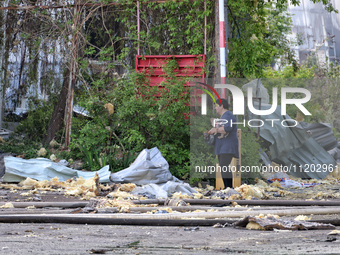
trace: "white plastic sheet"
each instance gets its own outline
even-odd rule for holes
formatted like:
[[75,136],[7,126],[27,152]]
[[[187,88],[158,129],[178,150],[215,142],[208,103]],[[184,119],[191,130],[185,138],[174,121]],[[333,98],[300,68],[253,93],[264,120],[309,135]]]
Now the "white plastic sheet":
[[187,184],[179,180],[170,173],[168,162],[164,158],[156,146],[155,148],[149,149],[144,149],[139,155],[130,167],[112,174],[110,178],[112,182],[125,183],[133,183],[144,186],[135,188],[133,192],[135,194],[141,194],[146,193],[154,196],[158,198],[164,198],[170,196],[175,192],[181,192],[190,195],[197,192]]
[[60,181],[66,181],[66,180],[74,177],[76,178],[83,177],[84,179],[88,179],[94,177],[97,172],[100,180],[99,181],[103,183],[109,182],[110,173],[109,166],[105,166],[98,171],[94,172],[88,172],[76,170],[67,167],[61,164],[56,163],[48,159],[44,158],[28,159],[29,160],[9,156],[4,158],[5,166],[5,174],[3,178],[3,182],[19,182],[29,177],[36,180],[40,181],[45,180],[49,180],[55,177],[58,177]]
[[168,181],[180,181],[170,173],[169,168],[168,162],[166,161],[157,147],[150,149],[145,149],[141,152],[133,163],[127,168],[118,172],[112,174],[110,178],[112,182],[123,183],[134,183],[137,185],[143,185],[147,184],[156,183],[154,184],[164,183]]
[[153,184],[143,185],[142,187],[138,187],[133,190],[132,193],[138,195],[151,195],[155,197],[156,198],[165,198],[170,197],[173,193],[177,192],[181,192],[183,194],[192,195],[193,193],[197,193],[197,191],[190,187],[190,185],[186,183],[180,182],[169,181],[163,184]]

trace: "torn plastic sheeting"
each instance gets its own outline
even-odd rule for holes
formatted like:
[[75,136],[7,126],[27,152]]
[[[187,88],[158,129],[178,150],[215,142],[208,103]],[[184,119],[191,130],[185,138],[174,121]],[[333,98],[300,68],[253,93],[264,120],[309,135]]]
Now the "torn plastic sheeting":
[[166,161],[157,147],[150,149],[145,149],[141,152],[133,163],[127,168],[118,172],[111,174],[110,178],[112,182],[119,183],[134,183],[137,185],[156,184],[165,183],[169,181],[180,181],[170,173],[169,168],[168,162]]
[[150,198],[164,198],[168,197],[168,194],[166,190],[163,190],[161,185],[155,184],[147,184],[149,185],[144,185],[140,187],[136,187],[131,193],[135,195],[141,195],[146,196]]
[[268,177],[267,182],[272,183],[276,181],[278,181],[282,187],[287,188],[298,187],[302,188],[303,187],[313,187],[320,184],[316,183],[301,183],[290,179],[288,175],[287,174],[282,172],[280,172],[273,174],[269,179]]
[[192,197],[193,193],[197,193],[197,191],[192,188],[191,188],[189,184],[180,182],[169,181],[163,184],[153,184],[143,185],[142,187],[138,187],[133,190],[132,193],[138,195],[146,194],[154,196],[157,198],[165,198],[170,197],[173,193],[177,192],[181,192],[182,194],[186,194]]
[[95,176],[96,173],[98,173],[99,179],[100,182],[105,183],[110,181],[109,179],[110,175],[109,166],[105,166],[99,170],[94,172],[86,172],[72,169],[54,162],[48,159],[43,158],[29,159],[28,160],[14,157],[4,157],[5,167],[5,174],[3,178],[3,182],[19,182],[29,177],[36,180],[40,181],[45,180],[49,180],[57,176],[60,181],[66,181],[66,180],[74,177],[77,178],[83,177],[85,179],[89,179]]
[[[313,137],[312,138],[300,124],[294,127],[283,127],[281,123],[283,121],[291,119],[288,115],[281,115],[281,107],[278,106],[273,114],[259,116],[263,122],[263,124],[260,128],[260,136],[267,141],[271,143],[269,147],[271,160],[285,166],[288,173],[294,176],[302,178],[310,178],[321,179],[326,177],[331,171],[331,169],[336,167],[336,163],[333,157],[316,142]],[[261,104],[261,110],[266,110],[272,107],[267,104]],[[327,166],[326,172],[323,168],[319,171],[311,169],[320,167]],[[260,106],[254,101],[254,106],[257,110]],[[284,122],[284,125],[289,125],[289,122]]]

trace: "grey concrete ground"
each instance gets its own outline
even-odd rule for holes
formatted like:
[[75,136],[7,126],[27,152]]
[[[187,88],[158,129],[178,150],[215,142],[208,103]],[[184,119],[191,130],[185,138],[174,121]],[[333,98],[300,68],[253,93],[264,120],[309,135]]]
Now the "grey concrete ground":
[[330,230],[297,231],[284,232],[249,230],[245,229],[202,227],[195,231],[187,231],[185,227],[167,227],[133,226],[91,225],[61,224],[10,224],[0,223],[0,254],[74,254],[217,254],[221,253],[236,254],[340,254],[340,236],[335,240],[331,242],[326,238]]

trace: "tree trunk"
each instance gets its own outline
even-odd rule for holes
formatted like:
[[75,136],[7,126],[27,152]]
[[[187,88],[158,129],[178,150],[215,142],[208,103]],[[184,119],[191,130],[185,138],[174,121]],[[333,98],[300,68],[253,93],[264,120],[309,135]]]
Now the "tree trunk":
[[81,0],[75,0],[74,3],[75,4],[74,11],[73,30],[71,50],[70,69],[69,79],[68,92],[66,103],[65,120],[65,147],[68,148],[70,144],[71,138],[72,120],[73,108],[74,92],[76,80],[77,61],[78,55],[78,36],[79,30],[78,32],[80,21],[80,12],[79,5]]
[[56,133],[62,128],[64,120],[65,111],[67,95],[68,95],[68,88],[69,82],[70,72],[71,71],[67,70],[64,75],[64,79],[58,102],[55,107],[51,118],[47,132],[47,136],[43,139],[43,144],[47,144],[48,143],[54,138]]
[[[0,45],[0,53],[1,51],[0,60],[0,127],[1,129],[2,125],[4,109],[5,101],[4,103],[5,93],[5,83],[6,85],[5,78],[5,72],[7,72],[7,67],[6,69],[3,67],[5,62],[8,62],[4,59],[6,58],[7,54],[5,54],[6,48],[6,32],[7,16],[7,12],[5,9],[3,12],[2,10],[2,15],[0,16],[2,24],[1,29],[2,35],[2,45]],[[7,0],[2,3],[3,8],[8,6],[8,0]]]

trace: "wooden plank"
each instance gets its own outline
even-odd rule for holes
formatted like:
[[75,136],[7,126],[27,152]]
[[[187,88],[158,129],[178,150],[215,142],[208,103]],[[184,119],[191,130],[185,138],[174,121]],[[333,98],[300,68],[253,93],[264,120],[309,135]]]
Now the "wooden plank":
[[239,145],[239,159],[233,158],[232,163],[231,165],[235,166],[236,170],[236,171],[233,172],[233,188],[235,188],[241,186],[241,173],[240,169],[241,165],[241,141],[242,133],[241,129],[239,129],[237,130],[237,134]]
[[[223,180],[222,175],[220,171],[216,171],[216,178],[215,189],[217,190],[221,190],[225,189],[225,186]],[[218,162],[216,165],[216,169],[219,169],[219,165]]]

